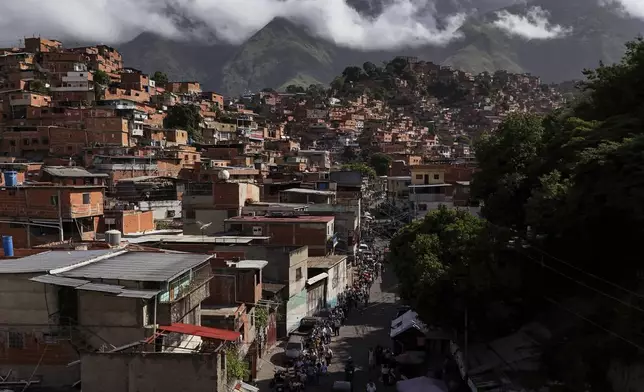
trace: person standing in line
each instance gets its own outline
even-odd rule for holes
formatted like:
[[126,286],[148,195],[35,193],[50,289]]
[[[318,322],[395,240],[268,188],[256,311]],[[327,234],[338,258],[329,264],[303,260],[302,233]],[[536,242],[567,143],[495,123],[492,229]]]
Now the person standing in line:
[[376,386],[374,382],[372,381],[371,381],[367,384],[366,389],[366,391],[369,392],[376,392]]
[[372,370],[374,369],[375,365],[375,359],[374,352],[373,348],[369,348],[368,355],[368,359],[369,369]]

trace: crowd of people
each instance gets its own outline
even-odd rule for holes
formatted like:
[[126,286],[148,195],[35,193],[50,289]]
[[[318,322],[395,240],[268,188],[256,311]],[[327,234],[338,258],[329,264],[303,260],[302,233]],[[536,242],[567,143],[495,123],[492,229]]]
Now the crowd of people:
[[[349,314],[355,311],[362,311],[369,306],[369,295],[371,287],[384,271],[383,254],[369,251],[361,254],[356,261],[355,266],[353,284],[346,286],[344,292],[338,296],[338,306],[325,311],[325,317],[321,317],[304,339],[304,348],[298,358],[293,358],[285,368],[277,370],[272,384],[277,392],[299,392],[305,390],[307,386],[319,384],[321,377],[326,376],[330,364],[333,358],[333,353],[330,346],[332,338],[340,336],[341,330]],[[350,357],[345,365],[345,380],[351,382],[355,371],[353,361]]]

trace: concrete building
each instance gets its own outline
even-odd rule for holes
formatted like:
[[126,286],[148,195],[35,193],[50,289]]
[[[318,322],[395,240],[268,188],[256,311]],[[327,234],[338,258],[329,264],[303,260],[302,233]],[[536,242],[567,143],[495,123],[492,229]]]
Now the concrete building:
[[308,312],[306,282],[308,278],[308,266],[307,261],[309,257],[308,246],[248,246],[242,245],[236,246],[231,244],[229,245],[215,247],[214,253],[220,254],[232,252],[238,252],[240,258],[252,260],[267,260],[267,264],[262,270],[262,286],[266,286],[267,282],[272,286],[280,286],[275,291],[283,304],[278,310],[277,337],[282,338],[298,327],[301,319],[307,316]]
[[235,232],[245,235],[270,236],[270,245],[285,246],[307,246],[309,254],[316,256],[324,256],[332,252],[337,244],[337,239],[335,235],[335,217],[329,216],[297,215],[297,213],[285,213],[272,212],[264,216],[239,216],[231,218],[225,220],[225,227],[227,232]]
[[[10,379],[5,381],[36,380],[43,387],[68,387],[80,380],[79,357],[79,353],[113,350],[117,347],[148,339],[155,334],[157,326],[171,326],[177,323],[198,325],[200,318],[200,304],[209,294],[208,283],[212,276],[209,260],[212,256],[156,252],[138,252],[125,249],[103,249],[84,251],[49,251],[19,259],[5,260],[0,263],[0,374],[10,374]],[[157,343],[159,347],[170,346],[169,341],[183,343],[177,336],[163,335]]]
[[349,281],[349,271],[347,267],[347,256],[339,255],[333,255],[324,257],[309,257],[307,261],[308,274],[311,278],[325,274],[320,280],[324,282],[324,307],[334,307],[338,305],[339,294],[343,292]]
[[[228,182],[217,182],[213,183],[197,183],[187,184],[182,201],[183,205],[184,233],[195,235],[220,233],[226,230],[225,221],[231,217],[239,216],[243,207],[249,202],[259,201],[259,189],[257,185],[242,182],[238,183]],[[208,224],[204,230],[203,227]]]

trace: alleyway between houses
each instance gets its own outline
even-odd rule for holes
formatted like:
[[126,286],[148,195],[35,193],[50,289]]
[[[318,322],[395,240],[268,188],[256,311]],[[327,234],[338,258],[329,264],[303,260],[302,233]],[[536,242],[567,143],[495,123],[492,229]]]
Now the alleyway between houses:
[[[377,372],[368,370],[368,349],[379,344],[384,347],[391,347],[391,341],[389,335],[391,322],[396,315],[398,309],[395,277],[392,270],[386,270],[382,279],[378,279],[372,286],[370,296],[370,305],[362,313],[358,310],[352,310],[345,324],[341,329],[339,337],[334,337],[331,346],[334,356],[329,369],[329,375],[320,378],[319,385],[313,385],[306,388],[306,392],[330,391],[334,382],[340,380],[344,380],[344,366],[348,358],[352,357],[357,368],[354,378],[354,391],[364,391],[368,381],[372,380],[377,382],[378,391],[386,390],[384,386],[377,381]],[[267,355],[258,374],[257,383],[261,392],[271,392],[270,381],[274,377],[275,366],[282,366],[284,359],[284,347],[280,345]],[[395,390],[395,386],[388,389]]]

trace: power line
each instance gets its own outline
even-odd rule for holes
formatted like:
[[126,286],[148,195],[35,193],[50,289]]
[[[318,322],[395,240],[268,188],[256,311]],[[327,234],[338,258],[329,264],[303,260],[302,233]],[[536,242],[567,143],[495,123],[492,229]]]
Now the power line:
[[560,275],[565,277],[570,280],[582,286],[587,288],[616,301],[620,303],[625,306],[630,307],[643,313],[644,313],[644,309],[630,303],[624,301],[616,297],[606,293],[585,283],[573,278],[566,274],[532,257],[520,251],[517,252],[520,253],[530,260]]
[[644,300],[644,295],[642,295],[626,288],[618,284],[596,275],[586,271],[576,266],[571,263],[551,255],[544,250],[534,246],[535,245],[530,244],[530,247],[545,255],[554,260],[564,264],[573,269],[579,272],[581,272],[593,278],[601,281],[611,286],[621,290],[629,294],[637,297]]
[[[571,268],[577,271],[587,275],[593,278],[603,282],[609,285],[641,299],[644,299],[644,295],[637,293],[622,286],[616,283],[591,273],[571,263],[556,257],[541,249],[533,244],[526,238],[518,236],[519,238],[527,242],[530,248],[534,249],[539,252],[546,256]],[[489,225],[493,227],[507,231],[512,229],[506,227],[500,226],[486,220]]]
[[623,341],[639,349],[640,350],[644,351],[644,347],[636,343],[635,343],[619,334],[602,326],[601,325],[574,311],[564,306],[560,303],[548,297],[543,296],[543,298],[552,303],[558,306],[564,310],[593,325],[598,328]]

